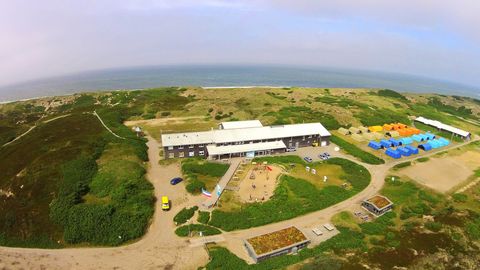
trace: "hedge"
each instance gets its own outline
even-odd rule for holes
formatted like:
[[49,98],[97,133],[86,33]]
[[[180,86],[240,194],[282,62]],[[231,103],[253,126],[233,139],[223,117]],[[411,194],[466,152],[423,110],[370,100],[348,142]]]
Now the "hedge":
[[183,224],[188,220],[193,217],[194,214],[197,209],[198,211],[198,206],[193,206],[195,207],[188,208],[184,208],[177,213],[174,218],[174,221],[178,224],[176,225]]
[[202,232],[203,235],[206,236],[221,234],[221,231],[211,226],[200,224],[190,224],[188,225],[184,225],[180,227],[178,227],[175,231],[176,234],[181,237],[187,237],[189,233],[196,232]]

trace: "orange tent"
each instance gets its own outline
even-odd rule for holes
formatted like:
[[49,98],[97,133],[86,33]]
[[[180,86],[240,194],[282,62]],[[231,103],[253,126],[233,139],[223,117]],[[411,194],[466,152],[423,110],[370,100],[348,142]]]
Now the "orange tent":
[[383,127],[384,130],[388,131],[392,130],[393,126],[392,128],[392,125],[388,124],[384,124]]

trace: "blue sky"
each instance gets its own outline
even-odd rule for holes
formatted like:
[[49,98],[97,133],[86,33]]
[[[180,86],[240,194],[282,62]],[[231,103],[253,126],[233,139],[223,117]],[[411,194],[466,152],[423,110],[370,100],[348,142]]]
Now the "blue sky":
[[18,0],[14,1],[0,0],[0,86],[36,78],[54,76],[95,69],[150,65],[189,64],[267,64],[315,66],[386,71],[418,75],[480,86],[480,15],[480,0],[437,1],[427,0],[420,1],[408,0],[400,1],[368,0],[307,1],[261,0],[254,1],[192,0],[163,1],[159,0],[111,0],[93,1],[50,0],[38,1]]

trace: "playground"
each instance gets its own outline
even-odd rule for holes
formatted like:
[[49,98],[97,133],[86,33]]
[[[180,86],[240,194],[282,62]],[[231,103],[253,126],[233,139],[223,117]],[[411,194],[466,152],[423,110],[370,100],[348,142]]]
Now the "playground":
[[243,176],[238,186],[238,194],[241,201],[246,203],[259,202],[267,201],[273,194],[278,182],[278,178],[283,171],[281,167],[273,165],[261,164],[252,164],[247,172]]

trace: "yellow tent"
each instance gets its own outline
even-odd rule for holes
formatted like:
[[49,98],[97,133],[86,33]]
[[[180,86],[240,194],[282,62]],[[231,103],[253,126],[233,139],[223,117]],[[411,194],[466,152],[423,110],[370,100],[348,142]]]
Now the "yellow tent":
[[381,126],[370,126],[369,128],[370,132],[378,132],[383,131],[383,127]]

